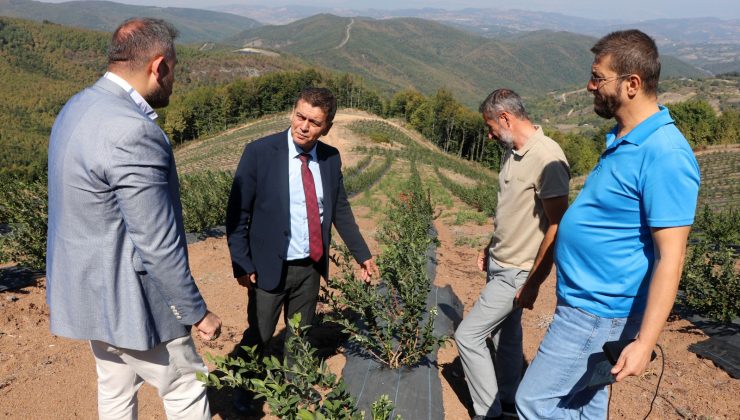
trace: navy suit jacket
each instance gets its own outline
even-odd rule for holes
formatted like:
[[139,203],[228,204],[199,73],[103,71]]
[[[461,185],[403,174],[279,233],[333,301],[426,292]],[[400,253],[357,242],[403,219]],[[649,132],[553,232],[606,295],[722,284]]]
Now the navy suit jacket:
[[[239,277],[251,272],[257,272],[257,287],[268,291],[276,289],[281,283],[290,236],[289,178],[287,130],[253,141],[246,146],[237,169],[228,202],[226,228],[234,275]],[[325,279],[328,274],[328,259],[332,223],[356,260],[362,262],[370,258],[371,254],[359,231],[344,189],[340,156],[337,149],[318,141],[316,150],[323,189],[323,206],[322,235],[324,251],[320,268]]]

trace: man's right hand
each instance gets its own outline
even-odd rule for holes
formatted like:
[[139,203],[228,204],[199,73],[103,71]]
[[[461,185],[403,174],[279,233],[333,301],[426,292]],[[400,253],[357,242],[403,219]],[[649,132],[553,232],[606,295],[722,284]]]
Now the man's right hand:
[[488,247],[486,247],[481,250],[478,255],[477,261],[477,265],[480,271],[486,272],[487,271],[487,267],[488,253],[489,252]]
[[517,292],[515,298],[515,302],[519,307],[532,310],[535,302],[538,296],[539,290],[539,286],[536,282],[528,280]]
[[194,326],[197,330],[202,340],[207,341],[215,340],[220,335],[221,329],[221,321],[219,317],[210,311],[207,310],[206,314],[201,320],[194,324]]
[[249,273],[245,275],[238,277],[237,276],[237,281],[241,286],[245,287],[249,290],[253,290],[252,289],[256,283],[257,279],[257,273],[255,272],[253,273]]

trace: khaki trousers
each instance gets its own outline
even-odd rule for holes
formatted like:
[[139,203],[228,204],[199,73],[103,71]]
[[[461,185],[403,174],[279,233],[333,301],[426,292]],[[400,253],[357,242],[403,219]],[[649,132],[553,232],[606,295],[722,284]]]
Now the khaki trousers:
[[211,419],[206,390],[202,383],[196,380],[195,371],[207,373],[207,369],[197,353],[191,335],[162,343],[150,350],[141,351],[119,348],[100,341],[89,341],[95,359],[98,378],[98,404],[99,418],[103,420],[138,419],[137,391],[144,381],[155,387],[163,401],[167,419]]

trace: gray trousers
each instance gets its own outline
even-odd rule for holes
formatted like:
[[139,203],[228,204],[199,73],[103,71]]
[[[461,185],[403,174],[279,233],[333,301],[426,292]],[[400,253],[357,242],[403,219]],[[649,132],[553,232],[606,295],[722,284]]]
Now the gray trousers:
[[[517,291],[525,282],[529,272],[515,268],[502,268],[489,257],[487,279],[487,283],[474,306],[457,328],[455,338],[474,407],[475,414],[494,417],[501,414],[501,401],[513,403],[523,367],[522,332],[521,323],[522,309],[514,306],[514,299]],[[495,362],[492,358],[486,340],[493,333]]]
[[[320,286],[320,273],[315,264],[309,261],[302,260],[298,262],[286,263],[285,276],[278,288],[271,291],[266,291],[253,286],[248,295],[247,313],[248,327],[244,333],[239,346],[252,346],[256,345],[259,353],[263,351],[265,346],[272,337],[276,327],[283,305],[286,328],[289,320],[295,313],[301,313],[301,325],[311,325],[315,314]],[[244,357],[243,353],[240,349],[236,355]]]

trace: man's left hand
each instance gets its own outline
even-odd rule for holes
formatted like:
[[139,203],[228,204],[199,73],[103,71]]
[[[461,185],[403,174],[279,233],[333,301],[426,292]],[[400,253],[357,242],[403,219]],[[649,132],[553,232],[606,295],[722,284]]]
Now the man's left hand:
[[534,284],[534,282],[527,281],[517,292],[515,298],[515,303],[520,307],[532,310],[533,306],[538,296],[539,290],[539,286]]
[[654,347],[649,344],[644,343],[638,338],[623,349],[617,362],[612,369],[611,373],[616,376],[616,382],[620,381],[628,376],[636,376],[643,373],[651,359],[651,355]]
[[370,277],[379,277],[379,271],[376,265],[373,257],[359,264],[362,270],[362,274],[361,277],[363,281],[367,281]]

